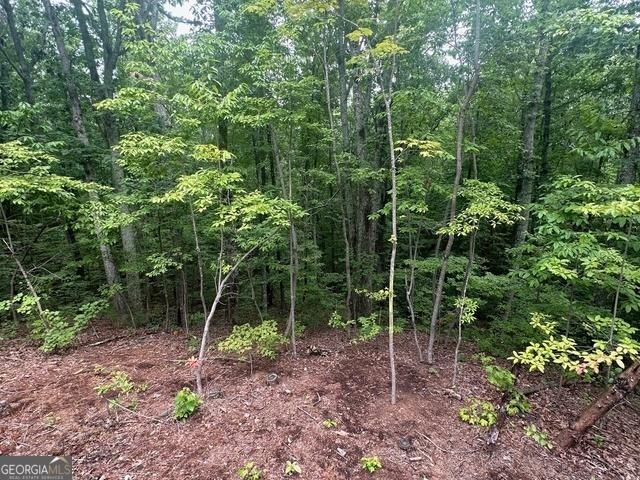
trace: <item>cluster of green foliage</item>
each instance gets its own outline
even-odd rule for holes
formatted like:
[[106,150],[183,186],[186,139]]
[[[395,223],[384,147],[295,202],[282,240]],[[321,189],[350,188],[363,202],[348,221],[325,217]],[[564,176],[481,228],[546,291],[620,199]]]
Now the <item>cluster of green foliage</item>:
[[329,429],[337,427],[337,423],[336,420],[329,418],[325,419],[322,422],[323,427]]
[[176,395],[174,402],[174,410],[173,417],[177,420],[184,421],[197,412],[202,403],[202,398],[187,387],[183,387]]
[[297,461],[293,461],[287,460],[285,464],[284,471],[285,476],[287,476],[298,475],[302,473],[302,469],[298,462]]
[[539,445],[550,450],[553,448],[553,442],[549,438],[549,434],[539,429],[535,424],[528,424],[524,429],[525,435],[533,440]]
[[[94,388],[98,395],[106,398],[108,407],[113,408],[119,406],[124,406],[131,410],[135,410],[138,402],[136,394],[146,391],[149,386],[145,383],[135,384],[127,372],[116,370],[110,372],[105,380]],[[105,367],[97,366],[94,370],[96,374],[101,374],[106,373]]]
[[52,312],[45,310],[42,314],[35,317],[32,323],[32,332],[33,336],[42,341],[41,350],[47,353],[54,352],[66,348],[72,344],[79,332],[85,329],[91,320],[107,309],[109,303],[105,300],[98,300],[79,306],[79,312],[72,319],[68,320],[64,318],[61,312]]
[[272,359],[276,357],[279,348],[286,340],[278,331],[278,327],[276,321],[272,320],[266,320],[255,326],[251,326],[250,324],[236,325],[229,336],[225,339],[218,343],[218,350],[237,354],[242,358],[257,356],[264,357]]
[[260,480],[262,473],[261,471],[255,463],[249,460],[244,466],[240,468],[237,472],[238,477],[244,480]]
[[367,471],[369,473],[374,473],[379,470],[383,468],[383,466],[378,456],[365,456],[360,459],[360,463],[363,470]]
[[[537,331],[542,341],[534,341],[522,351],[513,352],[513,361],[542,372],[548,364],[555,364],[568,371],[580,374],[600,371],[602,365],[624,367],[625,359],[636,358],[640,350],[640,345],[635,337],[637,329],[620,316],[620,312],[629,315],[638,311],[640,299],[637,292],[640,285],[640,270],[629,258],[628,252],[638,250],[637,237],[631,233],[640,213],[640,192],[636,185],[608,186],[579,178],[566,176],[559,178],[552,184],[549,192],[535,208],[534,212],[540,223],[530,241],[517,249],[522,264],[514,273],[530,288],[537,289],[547,287],[556,288],[556,296],[565,299],[561,309],[552,304],[550,308],[531,311],[530,324]],[[602,295],[591,295],[596,290]]]
[[458,413],[460,419],[464,422],[474,426],[487,427],[494,425],[497,419],[497,413],[494,406],[491,402],[485,401],[478,399],[470,399],[465,406],[460,409]]

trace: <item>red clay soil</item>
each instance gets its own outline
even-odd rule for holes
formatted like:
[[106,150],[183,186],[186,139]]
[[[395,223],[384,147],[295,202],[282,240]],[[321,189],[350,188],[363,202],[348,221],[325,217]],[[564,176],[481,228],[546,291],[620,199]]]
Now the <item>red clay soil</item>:
[[[397,338],[398,405],[390,406],[387,347],[383,337],[368,343],[353,344],[340,332],[307,332],[300,342],[298,359],[283,353],[278,360],[256,362],[253,377],[245,363],[214,358],[206,367],[208,394],[222,389],[223,398],[208,398],[198,413],[184,423],[171,420],[172,398],[183,385],[193,387],[193,370],[183,362],[188,355],[185,336],[160,333],[128,333],[102,329],[98,335],[85,334],[77,347],[63,355],[46,356],[23,341],[12,341],[0,349],[0,455],[73,455],[75,479],[218,479],[237,478],[236,471],[248,461],[254,461],[263,471],[262,479],[285,478],[282,471],[287,460],[298,460],[304,479],[428,479],[433,480],[640,479],[640,419],[638,398],[617,406],[576,448],[566,454],[545,450],[523,434],[523,427],[532,423],[555,436],[598,392],[587,385],[548,389],[531,396],[532,414],[508,419],[493,452],[485,445],[486,431],[460,422],[458,412],[467,396],[499,402],[500,394],[487,382],[482,367],[473,360],[461,364],[458,388],[450,390],[452,350],[448,345],[437,350],[437,365],[431,368],[416,361],[411,335],[403,334]],[[93,388],[105,379],[97,364],[106,370],[126,370],[135,382],[148,384],[147,390],[138,394],[136,413],[108,408]],[[372,475],[361,470],[360,457],[378,455],[384,467]],[[311,356],[303,352],[311,344],[332,350],[327,356]],[[525,375],[519,385],[524,388],[542,383],[542,376]],[[267,387],[264,376],[271,372],[279,374],[280,383]],[[398,447],[400,437],[410,437],[413,446],[407,452]],[[337,428],[323,428],[322,419],[335,419]],[[124,337],[94,347],[89,344],[115,336]],[[466,345],[466,357],[471,359],[472,348]]]

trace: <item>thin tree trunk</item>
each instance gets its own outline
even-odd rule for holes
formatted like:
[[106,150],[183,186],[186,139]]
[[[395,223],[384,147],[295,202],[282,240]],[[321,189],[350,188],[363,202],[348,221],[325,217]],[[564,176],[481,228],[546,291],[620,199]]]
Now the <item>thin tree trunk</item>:
[[206,318],[208,314],[204,290],[204,272],[203,263],[200,245],[193,208],[193,206],[190,202],[189,206],[190,210],[190,216],[194,237],[198,269],[199,277],[199,287],[201,303],[202,305],[204,318]]
[[392,246],[390,259],[388,293],[388,325],[391,391],[391,404],[396,404],[396,376],[395,357],[394,334],[394,295],[395,264],[397,249],[397,197],[396,174],[396,160],[393,136],[391,104],[390,92],[384,94],[385,112],[387,123],[387,129],[390,152],[391,193],[391,209],[392,227],[391,242]]
[[23,82],[26,102],[32,105],[35,103],[35,99],[33,89],[33,82],[32,69],[31,65],[25,56],[24,48],[21,37],[18,31],[16,23],[15,16],[10,0],[2,0],[2,5],[5,12],[5,17],[14,48],[18,64],[14,69]]
[[250,289],[252,300],[256,308],[260,321],[261,323],[264,320],[260,306],[257,300],[257,296],[256,296],[253,278],[252,270],[249,266],[247,269],[248,278],[250,286]]
[[[456,217],[456,205],[462,170],[463,154],[464,125],[466,112],[477,89],[480,73],[480,11],[479,0],[476,0],[475,10],[474,68],[472,76],[468,84],[465,88],[465,94],[459,106],[457,121],[456,154],[456,166],[450,205],[449,222],[453,222]],[[431,364],[434,357],[433,353],[437,323],[443,295],[448,263],[454,240],[454,235],[450,234],[444,249],[442,262],[435,291],[433,308],[431,317],[429,338],[427,348],[427,362]]]
[[[636,47],[633,89],[631,101],[631,109],[629,123],[629,138],[635,138],[640,137],[640,43]],[[622,160],[618,174],[618,183],[623,184],[630,184],[635,182],[637,175],[638,166],[640,163],[640,144],[636,143],[625,155]]]
[[[539,44],[539,50],[536,58],[533,77],[533,82],[525,110],[522,138],[522,149],[518,168],[519,182],[519,187],[517,195],[517,203],[523,207],[521,218],[517,224],[515,238],[515,245],[522,244],[528,232],[530,220],[530,207],[533,197],[533,190],[536,178],[536,168],[534,155],[535,135],[541,96],[544,83],[545,73],[548,67],[548,54],[549,46],[548,41],[541,33]],[[548,0],[544,0],[541,9],[542,16],[547,12]]]
[[477,231],[475,229],[471,234],[469,241],[469,250],[466,268],[463,282],[463,286],[461,294],[462,302],[458,317],[458,334],[454,358],[454,363],[452,385],[456,386],[457,379],[459,351],[462,339],[462,320],[464,313],[464,303],[466,299],[467,291],[475,257],[475,244]]
[[[206,354],[208,338],[211,322],[218,306],[224,290],[228,281],[243,261],[256,250],[258,246],[256,245],[249,250],[241,257],[236,262],[230,269],[224,277],[219,276],[216,295],[208,315],[205,320],[196,369],[196,377],[197,391],[199,395],[203,395],[202,377],[202,373],[204,362],[206,358]],[[222,272],[223,265],[219,260],[219,272]]]
[[477,137],[477,129],[479,113],[479,109],[476,108],[475,112],[471,116],[470,121],[472,141],[474,145],[474,148],[471,154],[471,164],[472,178],[476,180],[478,179],[478,166],[476,149]]
[[[289,246],[290,258],[289,264],[290,282],[290,303],[289,314],[285,332],[286,336],[290,335],[293,356],[297,356],[295,337],[295,317],[297,286],[298,252],[297,234],[293,218],[289,214],[290,230]],[[292,194],[291,164],[289,159],[289,165],[288,188],[285,183],[284,174],[280,152],[274,127],[271,123],[269,127],[274,157],[274,160],[283,196],[286,200],[291,200]]]
[[[331,157],[336,173],[336,181],[337,187],[340,192],[340,197],[341,221],[344,247],[345,251],[345,263],[346,295],[346,307],[347,323],[351,320],[352,287],[350,257],[351,255],[349,238],[347,214],[345,209],[346,199],[345,192],[347,187],[343,182],[340,166],[336,156],[336,147],[334,135],[334,126],[333,117],[331,109],[331,96],[328,65],[327,60],[327,49],[326,44],[323,47],[323,61],[325,90],[327,110],[331,134]],[[347,140],[344,138],[345,132],[345,127],[343,124],[343,151]],[[341,99],[341,121],[342,119],[343,104]]]
[[[632,220],[628,219],[629,225],[628,225],[622,264],[621,264],[617,282],[612,313],[612,320],[608,340],[609,348],[613,350],[613,341],[615,333],[621,288],[624,280],[624,270],[627,262],[628,250],[632,228]],[[608,365],[607,370],[607,381],[610,379],[611,365]]]
[[[71,116],[71,123],[77,138],[81,144],[88,147],[89,142],[84,125],[78,91],[73,78],[71,64],[57,18],[49,0],[42,0],[49,23],[53,33],[67,92]],[[93,215],[94,229],[98,241],[108,286],[113,289],[119,282],[117,270],[110,247],[105,241],[99,218]],[[114,305],[119,314],[124,313],[125,307],[121,294],[114,295]],[[85,163],[85,175],[88,181],[92,180],[91,168]],[[90,192],[90,200],[96,202],[100,201],[96,192]]]
[[181,298],[180,298],[182,306],[182,321],[186,335],[189,336],[189,317],[188,294],[188,287],[186,279],[185,269],[184,265],[180,270],[181,292]]
[[413,298],[414,298],[415,286],[415,263],[417,259],[418,245],[419,236],[417,234],[414,247],[412,247],[411,237],[409,237],[409,249],[410,261],[409,272],[410,272],[408,281],[405,275],[405,289],[406,299],[410,315],[412,326],[414,339],[416,346],[419,361],[423,363],[423,356],[418,337]]

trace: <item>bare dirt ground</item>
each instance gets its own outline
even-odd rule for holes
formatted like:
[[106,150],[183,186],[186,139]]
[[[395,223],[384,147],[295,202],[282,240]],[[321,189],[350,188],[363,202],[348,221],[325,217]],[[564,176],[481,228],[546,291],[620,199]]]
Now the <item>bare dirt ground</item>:
[[[433,480],[640,479],[640,403],[636,397],[618,406],[569,454],[545,450],[523,434],[523,426],[533,423],[555,436],[597,393],[593,387],[583,385],[545,390],[531,396],[532,414],[507,420],[493,452],[485,446],[486,431],[458,421],[458,411],[467,397],[478,397],[498,402],[500,395],[487,381],[483,369],[472,357],[471,346],[466,347],[467,362],[461,364],[460,383],[453,394],[450,390],[452,348],[440,346],[434,368],[416,362],[415,347],[409,334],[398,335],[398,405],[389,405],[387,347],[383,336],[372,342],[352,345],[342,332],[307,332],[299,343],[300,357],[294,358],[285,353],[274,361],[260,360],[249,377],[248,364],[215,358],[206,366],[208,393],[221,388],[224,397],[208,399],[197,414],[185,422],[174,422],[170,416],[174,394],[184,386],[193,387],[193,372],[183,361],[189,356],[184,335],[117,331],[104,328],[80,339],[79,346],[62,355],[46,356],[21,339],[7,343],[0,350],[0,455],[73,455],[75,479],[235,479],[237,469],[252,460],[263,470],[263,479],[282,479],[285,461],[297,459],[303,471],[300,479],[428,479]],[[148,383],[147,391],[139,393],[136,413],[109,409],[93,389],[105,378],[95,372],[97,366],[128,372],[134,381]],[[372,475],[361,470],[359,459],[377,454],[384,468]],[[309,356],[304,351],[311,344],[332,350],[327,356]],[[543,377],[526,374],[519,384],[524,387],[542,383]],[[267,387],[264,375],[272,372],[281,376],[279,384]],[[398,447],[400,437],[411,437],[412,449],[406,452]],[[337,422],[336,429],[322,427],[322,420],[330,418]],[[123,337],[97,346],[89,344],[116,336]]]

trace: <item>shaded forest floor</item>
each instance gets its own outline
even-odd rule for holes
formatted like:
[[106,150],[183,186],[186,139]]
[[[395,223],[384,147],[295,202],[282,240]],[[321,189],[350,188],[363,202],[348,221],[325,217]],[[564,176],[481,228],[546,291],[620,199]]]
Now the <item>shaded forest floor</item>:
[[[467,396],[499,401],[500,394],[488,383],[482,367],[473,357],[472,345],[466,345],[457,395],[450,390],[453,346],[439,346],[435,368],[417,363],[411,334],[397,336],[399,404],[389,405],[387,344],[385,335],[369,343],[350,344],[344,333],[331,331],[307,332],[299,342],[299,359],[283,354],[276,360],[255,362],[252,377],[247,364],[218,358],[207,365],[207,389],[211,397],[220,388],[223,398],[209,398],[195,416],[181,424],[170,419],[174,394],[184,386],[193,387],[193,372],[183,361],[187,357],[185,336],[156,333],[129,333],[105,328],[82,336],[78,347],[61,356],[45,356],[22,339],[6,343],[0,349],[0,455],[73,455],[75,478],[83,479],[182,479],[236,479],[235,471],[251,459],[262,468],[265,479],[283,478],[285,460],[298,459],[304,479],[503,479],[640,479],[640,402],[637,396],[615,408],[572,452],[560,454],[543,449],[524,435],[523,426],[533,423],[555,436],[598,392],[585,384],[544,390],[531,396],[532,414],[507,420],[493,453],[485,445],[485,431],[458,421],[458,411]],[[149,387],[138,395],[136,414],[121,410],[110,412],[93,388],[104,379],[96,371],[96,366],[127,371],[135,382],[145,382]],[[364,456],[379,455],[384,468],[372,475],[362,471],[358,460]],[[522,388],[543,383],[544,376],[525,374],[519,383]],[[308,356],[304,349],[311,344],[331,350],[327,356]],[[411,436],[414,445],[408,452],[399,448],[398,439]],[[266,386],[265,375],[273,371],[281,377],[276,386]],[[326,429],[321,422],[329,417],[337,422],[337,428]],[[89,344],[115,336],[123,337],[94,347]],[[221,337],[225,332],[217,329],[213,336]]]

